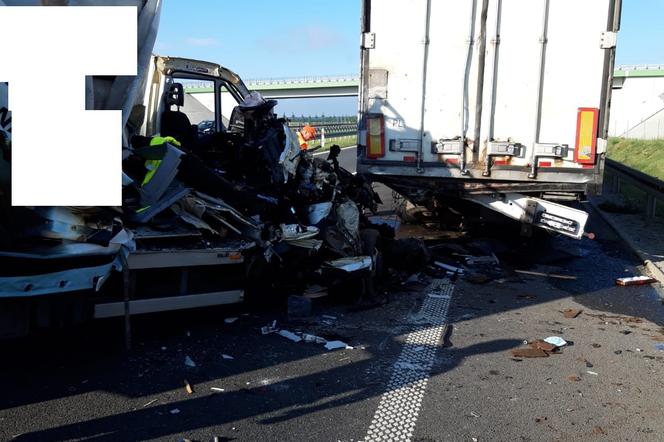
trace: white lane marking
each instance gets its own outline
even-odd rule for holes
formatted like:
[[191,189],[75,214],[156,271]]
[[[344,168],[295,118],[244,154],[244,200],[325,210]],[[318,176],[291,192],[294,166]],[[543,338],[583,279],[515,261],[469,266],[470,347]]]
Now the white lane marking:
[[425,297],[418,319],[428,324],[415,327],[408,335],[400,356],[393,366],[390,380],[378,406],[364,441],[409,441],[414,431],[427,384],[437,351],[441,346],[454,285],[447,279],[433,280],[427,290],[429,296]]

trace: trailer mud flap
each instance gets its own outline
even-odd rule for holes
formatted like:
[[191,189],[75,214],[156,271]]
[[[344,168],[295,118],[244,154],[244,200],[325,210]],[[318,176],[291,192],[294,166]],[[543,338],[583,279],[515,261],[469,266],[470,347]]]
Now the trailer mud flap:
[[586,212],[563,205],[517,193],[509,193],[493,195],[481,195],[469,197],[467,199],[521,222],[532,225],[578,239],[583,237],[588,217]]

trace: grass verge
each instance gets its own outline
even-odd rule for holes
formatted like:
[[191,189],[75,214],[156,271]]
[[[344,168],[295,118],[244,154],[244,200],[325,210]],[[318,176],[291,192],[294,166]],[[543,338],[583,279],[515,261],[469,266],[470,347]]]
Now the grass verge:
[[664,181],[664,140],[643,140],[616,138],[609,138],[608,158],[626,165],[642,172],[658,178]]

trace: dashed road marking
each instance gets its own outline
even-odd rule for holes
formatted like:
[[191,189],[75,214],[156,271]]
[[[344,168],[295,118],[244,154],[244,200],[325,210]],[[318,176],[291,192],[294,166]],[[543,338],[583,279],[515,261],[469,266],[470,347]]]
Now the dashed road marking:
[[401,354],[393,366],[391,376],[368,431],[365,442],[380,441],[409,441],[414,431],[427,384],[437,351],[442,345],[442,340],[447,322],[447,316],[454,285],[447,279],[434,279],[426,290],[428,295],[425,299],[418,317],[424,323],[415,327],[407,336]]

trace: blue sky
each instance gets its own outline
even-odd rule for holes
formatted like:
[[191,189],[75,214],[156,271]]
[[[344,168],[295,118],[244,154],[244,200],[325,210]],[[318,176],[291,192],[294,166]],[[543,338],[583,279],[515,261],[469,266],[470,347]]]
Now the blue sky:
[[[217,62],[235,71],[244,79],[292,77],[359,73],[359,28],[360,0],[317,1],[313,0],[283,0],[279,1],[259,0],[232,1],[212,0],[197,1],[177,0],[164,0],[160,29],[155,51],[160,54],[202,59]],[[664,0],[623,0],[622,27],[619,36],[617,64],[664,64]],[[292,112],[298,113],[355,114],[355,99],[341,98],[323,101],[281,100],[278,110],[288,115]]]

